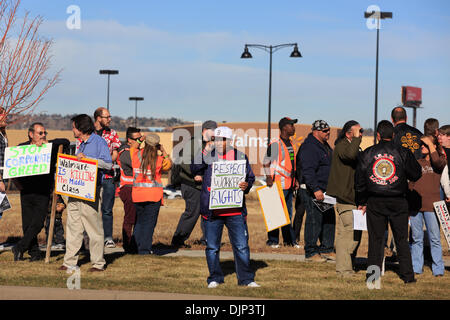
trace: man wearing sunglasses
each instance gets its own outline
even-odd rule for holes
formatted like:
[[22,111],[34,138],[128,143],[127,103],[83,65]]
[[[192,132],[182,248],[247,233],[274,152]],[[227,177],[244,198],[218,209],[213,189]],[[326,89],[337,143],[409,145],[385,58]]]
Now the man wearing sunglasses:
[[120,168],[120,190],[119,195],[124,205],[124,217],[122,230],[123,242],[123,247],[126,253],[137,253],[137,247],[135,241],[132,236],[134,227],[136,220],[136,213],[135,206],[132,200],[133,172],[132,163],[130,152],[130,148],[134,148],[138,149],[141,143],[145,140],[145,136],[143,136],[140,129],[133,127],[129,127],[126,132],[127,144],[122,144],[118,151],[119,155],[117,162]]
[[[110,248],[114,248],[115,246],[112,235],[113,225],[113,209],[115,198],[115,190],[114,169],[105,173],[102,185],[102,202],[101,206],[102,210],[102,216],[104,231],[105,243],[105,247]],[[111,116],[109,112],[106,108],[100,107],[94,113],[94,119],[95,133],[104,138],[108,145],[113,163],[118,159],[118,150],[121,145],[117,132],[109,127],[111,123]]]
[[[37,236],[44,226],[44,223],[47,216],[50,198],[54,185],[54,178],[56,169],[56,165],[58,146],[62,145],[66,148],[70,146],[70,141],[66,139],[56,139],[47,141],[47,132],[43,124],[36,122],[31,125],[28,130],[28,135],[29,141],[19,145],[34,145],[41,146],[46,143],[52,143],[52,150],[50,170],[49,174],[29,176],[13,179],[14,183],[20,191],[21,206],[22,212],[22,219],[23,237],[12,250],[14,255],[14,261],[23,260],[23,255],[27,250],[30,256],[30,261],[37,261],[42,259],[37,240]],[[67,152],[64,148],[63,152]]]
[[[331,166],[332,155],[333,151],[327,142],[330,136],[330,126],[323,120],[318,120],[313,123],[312,131],[305,140],[300,149],[300,153],[299,157],[301,165],[302,179],[301,184],[305,186],[300,188],[302,199],[305,205],[306,215],[304,234],[305,240],[305,256],[307,261],[318,262],[324,262],[328,259],[335,260],[334,246],[335,230],[335,214],[333,208],[326,210],[322,212],[313,201],[322,202],[324,199],[324,194],[327,189],[328,179]],[[320,246],[316,245],[320,238]]]

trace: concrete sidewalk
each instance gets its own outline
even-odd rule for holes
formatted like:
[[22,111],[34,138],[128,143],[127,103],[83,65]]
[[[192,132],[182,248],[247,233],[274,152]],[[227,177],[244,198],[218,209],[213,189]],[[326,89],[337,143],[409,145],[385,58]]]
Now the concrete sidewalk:
[[255,299],[244,297],[238,297],[203,295],[155,292],[136,291],[106,290],[93,290],[89,289],[71,290],[64,288],[31,287],[7,286],[0,286],[0,300],[253,300]]

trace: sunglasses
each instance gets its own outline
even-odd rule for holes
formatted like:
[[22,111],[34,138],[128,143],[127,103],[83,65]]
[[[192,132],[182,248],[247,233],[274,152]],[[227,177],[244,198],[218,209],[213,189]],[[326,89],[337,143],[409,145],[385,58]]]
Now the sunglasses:
[[326,129],[322,130],[322,132],[326,133],[330,132],[330,129]]
[[43,136],[41,135],[46,135],[49,133],[47,131],[44,131],[40,132],[36,132],[37,134]]
[[144,141],[140,140],[143,138],[141,137],[137,137],[139,138],[128,138],[134,141],[136,141],[141,143]]

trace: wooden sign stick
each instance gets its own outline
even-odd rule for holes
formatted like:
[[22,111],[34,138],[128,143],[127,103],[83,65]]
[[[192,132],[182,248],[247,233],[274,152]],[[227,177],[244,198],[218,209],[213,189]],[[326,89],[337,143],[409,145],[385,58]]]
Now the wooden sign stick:
[[[46,250],[45,263],[49,263],[50,259],[52,242],[53,240],[54,226],[56,210],[57,199],[57,195],[53,190],[51,212],[49,229],[48,233],[47,246]],[[62,153],[63,146],[61,144],[58,149],[58,153]]]

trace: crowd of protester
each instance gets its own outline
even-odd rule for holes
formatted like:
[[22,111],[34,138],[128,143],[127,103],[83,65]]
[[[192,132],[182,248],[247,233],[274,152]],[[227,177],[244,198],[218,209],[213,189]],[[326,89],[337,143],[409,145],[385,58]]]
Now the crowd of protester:
[[[300,231],[304,219],[304,248],[306,261],[320,263],[329,260],[335,261],[337,276],[352,277],[355,273],[355,260],[361,240],[362,231],[354,229],[354,210],[361,210],[366,217],[369,243],[367,264],[382,269],[388,224],[392,230],[399,267],[399,276],[406,283],[416,282],[415,275],[423,273],[424,261],[424,224],[431,250],[432,272],[435,277],[444,275],[440,227],[433,203],[442,200],[450,202],[449,164],[450,154],[450,125],[439,126],[439,120],[431,118],[424,121],[424,133],[407,124],[406,110],[402,107],[392,109],[391,121],[381,120],[376,129],[377,143],[363,151],[361,145],[364,130],[357,121],[351,120],[345,123],[332,147],[328,144],[331,128],[325,120],[314,120],[311,131],[299,148],[291,141],[297,120],[286,117],[279,121],[280,136],[270,141],[263,163],[267,188],[277,183],[282,189],[291,223],[281,228],[283,245],[300,249]],[[209,274],[207,281],[209,288],[215,288],[225,281],[219,258],[223,226],[227,227],[234,255],[238,284],[251,287],[259,287],[250,264],[245,198],[242,207],[227,209],[209,209],[209,196],[211,189],[211,163],[217,161],[246,160],[245,178],[238,186],[246,195],[252,187],[255,177],[246,155],[231,146],[232,130],[227,127],[218,127],[216,122],[210,120],[203,123],[201,138],[193,137],[181,150],[179,156],[189,159],[176,166],[161,144],[159,136],[152,133],[145,135],[137,127],[128,128],[124,143],[120,141],[117,132],[110,128],[111,116],[106,108],[97,108],[92,118],[84,113],[72,118],[72,130],[77,142],[75,154],[78,160],[88,158],[97,160],[99,171],[95,202],[69,197],[66,204],[60,195],[57,198],[53,248],[65,249],[64,262],[59,269],[71,271],[77,268],[78,256],[81,249],[89,250],[92,267],[88,271],[97,272],[105,270],[104,248],[112,248],[116,246],[112,236],[113,212],[117,180],[125,212],[122,231],[123,247],[126,253],[143,255],[152,254],[153,236],[160,208],[164,201],[162,174],[172,169],[172,183],[180,185],[185,207],[174,232],[171,243],[175,248],[189,248],[187,241],[200,217],[202,236],[197,243],[204,245]],[[69,142],[66,138],[47,141],[47,132],[43,123],[33,123],[28,130],[28,140],[21,145],[53,143],[51,169],[49,174],[12,179],[20,191],[23,237],[12,249],[14,261],[24,260],[24,253],[28,252],[31,262],[43,259],[36,238],[44,226],[48,236],[49,214],[54,184],[56,153],[60,144],[68,152]],[[0,162],[3,169],[4,151],[8,144],[4,120],[0,125]],[[280,247],[279,228],[267,233],[267,245],[274,250]],[[336,205],[322,205],[328,195],[336,199]],[[65,235],[61,215],[66,208],[67,214]],[[0,191],[5,193],[5,184],[0,181]],[[118,163],[119,170],[114,170],[113,163]],[[295,218],[293,207],[295,200]]]

